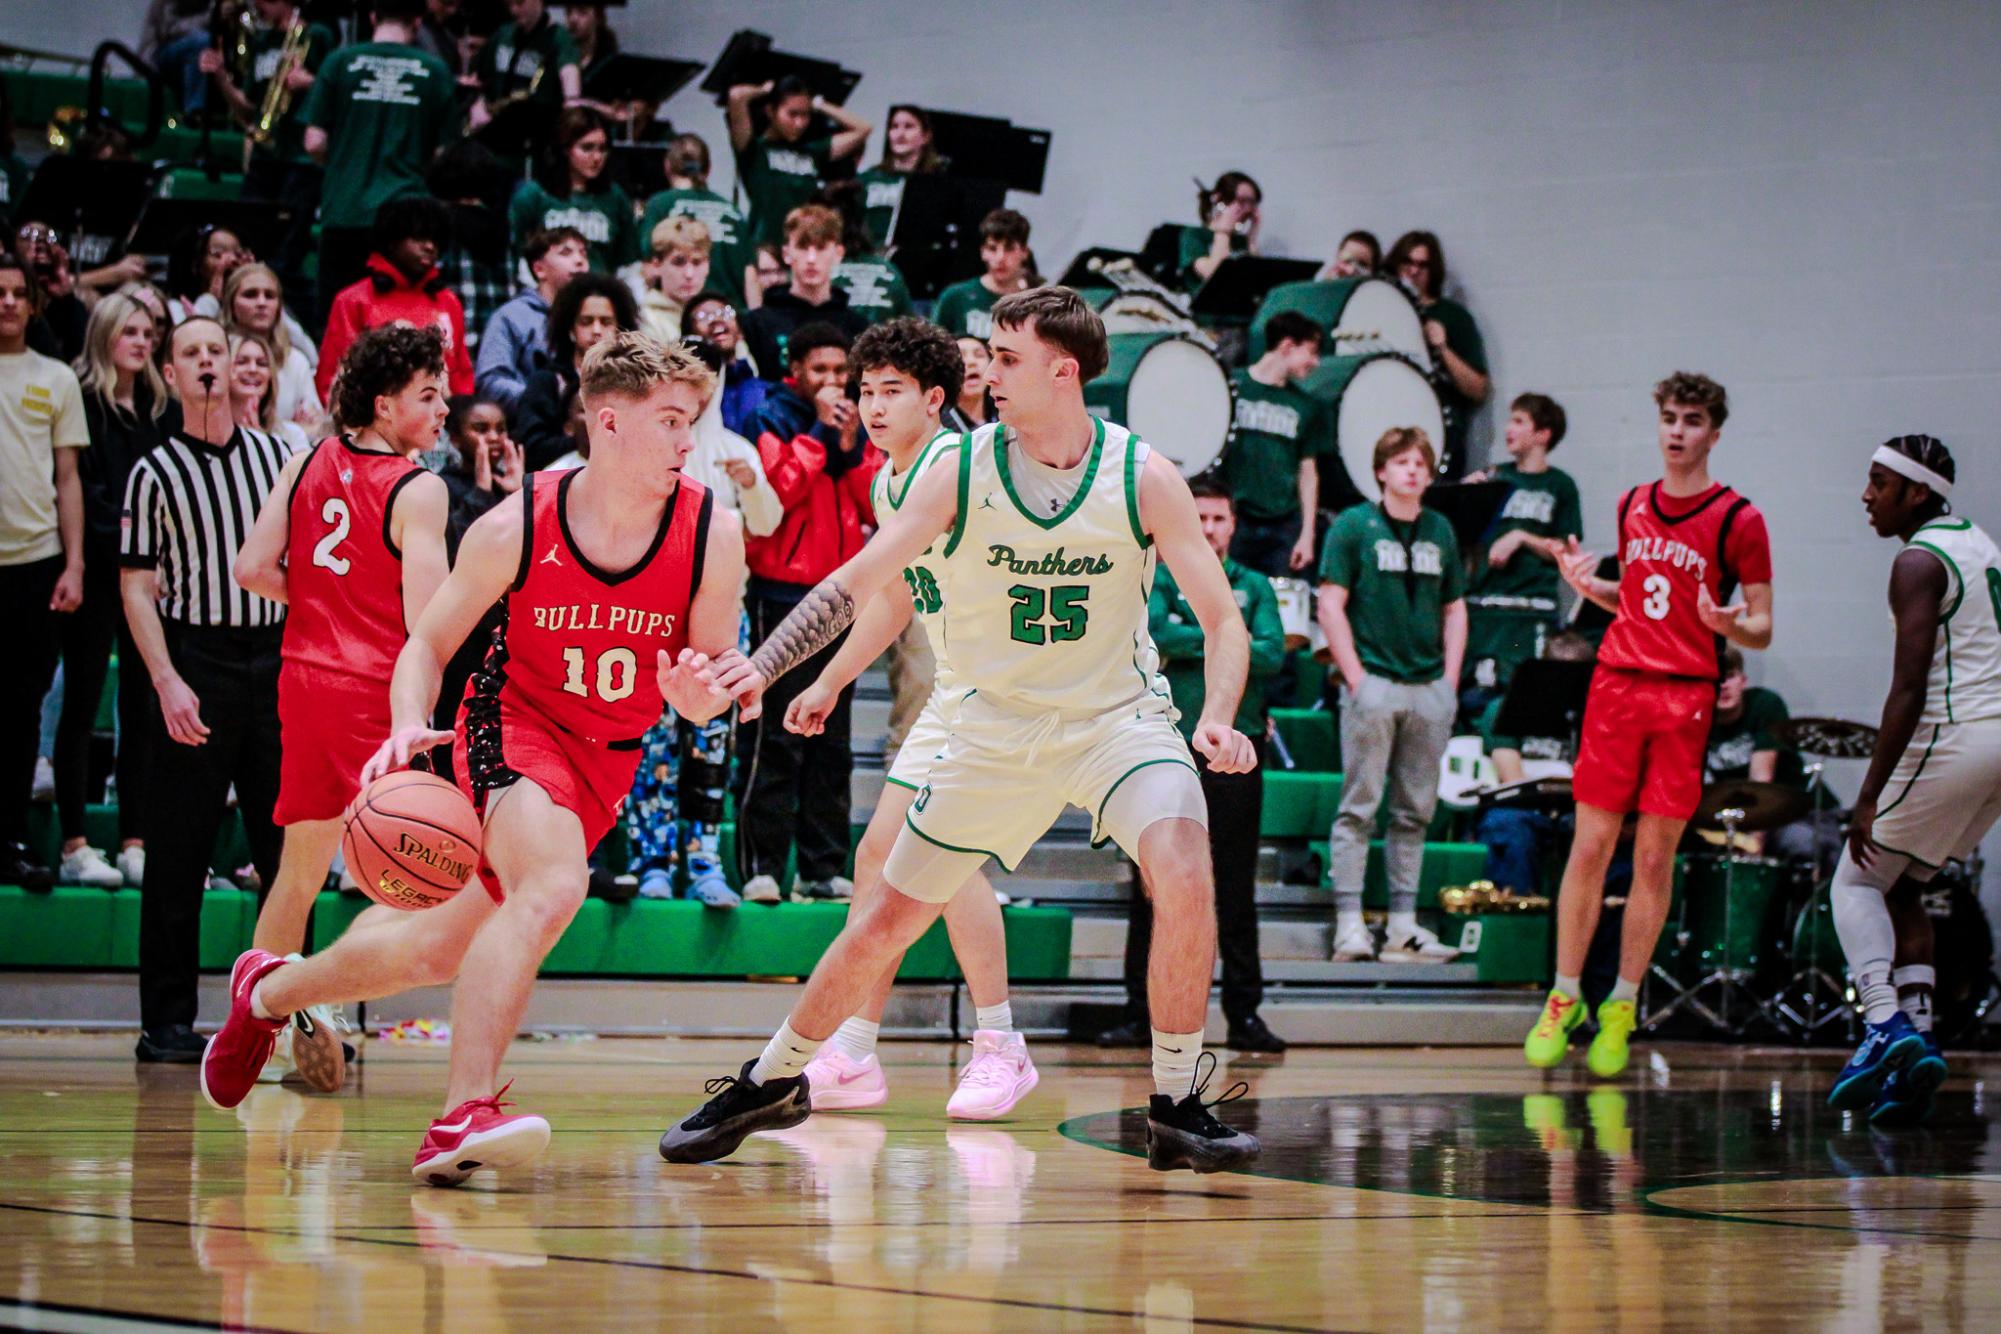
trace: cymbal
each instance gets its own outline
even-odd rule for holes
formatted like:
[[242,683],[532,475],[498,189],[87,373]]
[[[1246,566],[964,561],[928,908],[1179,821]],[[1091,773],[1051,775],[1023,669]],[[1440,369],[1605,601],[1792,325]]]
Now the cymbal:
[[1820,717],[1795,717],[1774,725],[1771,730],[1774,737],[1796,751],[1823,758],[1846,759],[1866,759],[1872,756],[1879,729],[1869,725],[1841,719]]
[[1705,829],[1724,829],[1726,821],[1721,817],[1727,811],[1737,812],[1732,821],[1739,832],[1760,832],[1789,824],[1808,813],[1812,803],[1804,793],[1778,784],[1737,780],[1709,785],[1703,792],[1702,799],[1690,825]]

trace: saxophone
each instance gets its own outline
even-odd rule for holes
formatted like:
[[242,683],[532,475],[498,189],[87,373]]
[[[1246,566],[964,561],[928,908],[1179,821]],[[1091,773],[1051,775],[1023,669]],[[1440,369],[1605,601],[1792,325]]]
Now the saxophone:
[[277,65],[265,91],[258,117],[248,132],[247,138],[258,147],[267,147],[274,141],[279,123],[290,111],[293,95],[288,78],[305,57],[308,44],[307,28],[303,22],[296,22],[285,34]]

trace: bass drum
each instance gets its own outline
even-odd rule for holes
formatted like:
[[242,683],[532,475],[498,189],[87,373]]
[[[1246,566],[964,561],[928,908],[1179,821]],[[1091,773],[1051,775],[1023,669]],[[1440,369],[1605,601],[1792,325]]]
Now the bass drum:
[[1173,332],[1192,333],[1197,330],[1196,324],[1166,296],[1143,290],[1108,290],[1095,293],[1091,303],[1103,321],[1108,336],[1123,334]]
[[1105,373],[1084,387],[1087,410],[1126,427],[1172,461],[1183,476],[1192,478],[1212,468],[1221,458],[1234,433],[1234,390],[1224,366],[1203,342],[1177,333],[1128,333],[1110,335],[1108,367]]
[[[1977,869],[1957,861],[1946,863],[1920,895],[1933,929],[1936,978],[1934,994],[1934,1030],[1944,1043],[1975,1039],[1997,996],[1993,945],[1987,917],[1979,899]],[[1845,982],[1846,962],[1833,919],[1830,881],[1822,881],[1795,917],[1790,934],[1792,968],[1817,968]]]
[[1311,318],[1334,338],[1322,351],[1330,357],[1385,351],[1401,353],[1423,369],[1431,368],[1431,355],[1416,306],[1400,286],[1382,278],[1353,278],[1282,284],[1267,294],[1254,319],[1249,337],[1249,354],[1254,360],[1268,350],[1264,330],[1271,316],[1281,311],[1295,311]]
[[1381,490],[1374,473],[1373,456],[1376,443],[1391,427],[1422,427],[1437,450],[1443,448],[1444,416],[1436,391],[1424,371],[1409,360],[1392,352],[1359,356],[1324,358],[1316,371],[1298,386],[1329,406],[1335,420],[1340,459],[1355,490],[1364,500],[1378,500]]

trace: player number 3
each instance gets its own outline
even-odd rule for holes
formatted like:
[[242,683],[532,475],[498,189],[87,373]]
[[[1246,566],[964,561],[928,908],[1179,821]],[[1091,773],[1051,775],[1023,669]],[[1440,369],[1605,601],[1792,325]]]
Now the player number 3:
[[1642,586],[1647,596],[1642,604],[1642,610],[1650,618],[1658,621],[1666,618],[1669,612],[1670,582],[1666,576],[1659,574],[1647,576]]
[[[636,684],[636,654],[630,648],[618,647],[606,651],[597,658],[595,669],[595,693],[598,698],[607,702],[622,700],[633,692]],[[588,699],[593,692],[586,681],[586,653],[582,647],[571,646],[564,649],[566,672],[563,690]]]

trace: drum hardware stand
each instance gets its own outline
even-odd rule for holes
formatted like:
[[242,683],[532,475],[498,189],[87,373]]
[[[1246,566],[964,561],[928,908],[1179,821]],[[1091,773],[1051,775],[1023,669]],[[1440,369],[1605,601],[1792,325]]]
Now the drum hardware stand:
[[[1721,955],[1716,966],[1706,975],[1677,992],[1666,1004],[1649,1015],[1643,1024],[1649,1030],[1684,1006],[1713,1028],[1732,1037],[1744,1037],[1748,1031],[1750,1019],[1732,1023],[1732,998],[1739,995],[1749,1001],[1754,1018],[1767,1013],[1765,1004],[1759,1001],[1749,984],[1752,970],[1733,958],[1733,891],[1740,823],[1747,817],[1747,811],[1740,807],[1725,807],[1716,813],[1726,835],[1724,866],[1724,904]],[[1658,964],[1650,964],[1650,972],[1676,988],[1682,984]],[[1701,999],[1701,993],[1712,986],[1718,987],[1718,1007],[1713,1008]],[[1688,932],[1678,929],[1678,944],[1687,945]]]
[[[1805,965],[1797,969],[1763,1008],[1781,1032],[1790,1032],[1805,1046],[1823,1029],[1839,1023],[1852,1029],[1853,1009],[1846,982],[1818,965],[1821,924],[1820,915],[1814,909],[1814,890],[1810,886],[1805,910],[1809,915]],[[1818,886],[1824,877],[1823,854],[1819,841],[1820,817],[1825,811],[1827,791],[1822,781],[1825,761],[1816,757],[1806,770],[1814,801],[1813,886]]]

